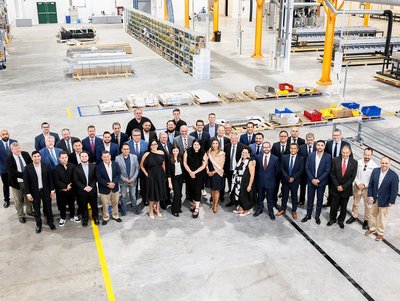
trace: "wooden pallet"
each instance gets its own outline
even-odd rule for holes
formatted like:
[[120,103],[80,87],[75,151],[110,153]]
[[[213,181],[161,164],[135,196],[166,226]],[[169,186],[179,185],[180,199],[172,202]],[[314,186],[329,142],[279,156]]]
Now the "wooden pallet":
[[240,92],[232,92],[230,93],[218,93],[218,97],[227,103],[233,103],[248,102],[252,100],[252,99],[245,95],[244,93]]
[[105,44],[87,45],[82,45],[80,44],[76,45],[72,45],[68,48],[71,49],[90,49],[94,47],[98,49],[105,49],[116,48],[120,48],[124,49],[125,53],[128,54],[132,54],[132,48],[130,44],[128,43],[123,43],[119,44]]
[[298,98],[299,96],[299,94],[295,92],[290,92],[287,94],[281,95],[277,94],[277,98],[279,99],[280,98]]
[[195,103],[195,104],[200,106],[201,104],[201,106],[208,105],[212,105],[219,104],[219,105],[223,103],[224,102],[220,100],[216,101],[200,102],[198,98],[196,97],[193,98],[193,103]]
[[383,74],[377,74],[373,77],[376,79],[381,82],[382,82],[398,87],[400,87],[400,78],[398,79],[393,78],[385,75]]
[[307,118],[304,114],[300,113],[296,113],[296,116],[300,119],[302,126],[307,126],[318,125],[327,124],[328,121],[326,120],[316,121],[312,121]]
[[298,52],[313,52],[322,51],[324,50],[324,46],[322,45],[307,45],[305,46],[292,46],[291,48],[291,52],[295,53]]
[[254,100],[262,100],[266,99],[266,95],[258,92],[248,91],[244,91],[243,94],[250,98]]
[[[236,125],[235,127],[234,123],[232,126],[234,130],[235,131],[241,134],[241,133],[245,133],[247,131],[246,126],[247,125]],[[255,134],[257,132],[268,130],[270,128],[265,124],[257,124],[259,125],[255,125],[254,130]]]
[[81,79],[98,78],[102,78],[121,77],[127,77],[132,75],[134,73],[130,72],[127,72],[123,73],[113,73],[99,74],[99,73],[91,75],[81,75],[73,74],[72,77],[74,79],[83,80]]
[[303,125],[300,122],[292,124],[280,124],[276,122],[272,121],[267,121],[266,124],[267,125],[269,129],[285,128],[292,127],[297,127]]
[[[383,63],[384,56],[380,54],[372,54],[368,55],[352,55],[344,56],[342,63],[342,67],[349,66],[361,66],[378,65],[382,65]],[[320,57],[316,59],[322,63],[324,58]],[[334,62],[332,59],[331,66],[334,66]]]
[[313,90],[315,91],[303,92],[301,93],[299,92],[300,88],[298,88],[293,91],[297,93],[298,93],[299,97],[309,97],[318,96],[322,96],[322,91],[315,89]]

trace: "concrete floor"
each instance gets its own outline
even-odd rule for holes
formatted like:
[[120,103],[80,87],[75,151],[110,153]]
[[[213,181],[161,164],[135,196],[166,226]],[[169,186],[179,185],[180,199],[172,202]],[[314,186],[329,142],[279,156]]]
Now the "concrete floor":
[[[224,207],[216,216],[203,204],[198,220],[191,219],[188,208],[184,207],[182,216],[176,220],[169,212],[164,212],[163,217],[151,222],[146,215],[125,217],[122,224],[111,223],[99,228],[116,300],[362,300],[366,298],[359,290],[363,289],[374,300],[398,300],[400,254],[385,244],[364,236],[360,224],[353,224],[342,230],[335,226],[327,228],[328,210],[323,210],[322,223],[319,227],[312,221],[306,224],[279,217],[274,223],[264,216],[258,218],[237,216]],[[212,45],[212,81],[196,81],[124,33],[120,25],[96,26],[101,43],[131,42],[136,63],[134,77],[76,81],[65,75],[65,45],[56,43],[55,34],[59,26],[48,25],[15,29],[9,48],[8,68],[0,73],[1,128],[9,128],[12,138],[18,139],[27,151],[33,150],[33,137],[39,133],[41,122],[48,121],[56,132],[60,132],[62,128],[69,127],[74,136],[85,137],[86,125],[95,124],[99,133],[109,130],[113,121],[119,121],[124,126],[133,117],[133,113],[104,116],[98,116],[95,107],[100,99],[111,99],[125,98],[127,94],[146,91],[161,92],[206,89],[213,93],[252,90],[256,84],[276,85],[280,82],[314,86],[320,75],[321,64],[316,61],[318,53],[293,54],[291,72],[284,74],[268,69],[268,57],[262,60],[249,59],[252,49],[252,25],[245,24],[243,55],[239,57],[235,39],[235,22],[222,18],[223,43]],[[45,227],[42,235],[35,235],[33,218],[24,225],[18,223],[13,205],[0,211],[0,260],[0,300],[106,300],[107,296],[92,230],[70,222],[53,232]],[[389,115],[398,109],[399,89],[375,81],[372,76],[380,67],[367,66],[349,68],[346,98],[342,98],[337,92],[341,90],[334,86],[325,89],[326,96],[314,98],[238,104],[182,107],[182,118],[190,124],[199,118],[206,119],[209,112],[217,112],[217,117],[227,119],[255,115],[265,115],[277,108],[289,107],[294,110],[320,108],[342,101],[355,101],[364,105],[379,105],[383,107],[385,120],[371,123],[377,129],[388,131],[398,130],[400,120]],[[400,248],[399,220],[400,210],[397,205],[390,210],[386,239],[396,247]],[[170,108],[160,110],[148,109],[145,113],[161,130],[172,113]],[[319,138],[328,139],[331,132],[331,126],[300,129],[303,136],[311,130]],[[271,32],[265,32],[264,52],[268,54]],[[278,131],[266,131],[268,141],[277,141]],[[385,28],[385,22],[372,20],[372,24]],[[80,117],[76,107],[82,107],[83,113],[92,116]],[[321,255],[316,245],[323,249],[327,256]],[[345,129],[345,136],[352,136],[352,131]],[[306,211],[299,209],[300,220]],[[354,25],[360,22],[359,18],[353,18]],[[67,108],[71,110],[72,116],[68,119]],[[54,211],[58,222],[58,210],[54,206]],[[399,32],[399,26],[396,22],[394,31]],[[330,261],[336,262],[336,268]]]

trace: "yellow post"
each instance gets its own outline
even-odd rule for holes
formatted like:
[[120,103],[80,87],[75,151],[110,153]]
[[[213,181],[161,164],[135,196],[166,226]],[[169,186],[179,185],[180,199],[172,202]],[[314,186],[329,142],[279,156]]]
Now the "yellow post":
[[189,21],[189,0],[185,0],[185,19],[184,17],[185,21],[185,28],[190,28]]
[[168,0],[164,0],[163,2],[164,8],[164,20],[167,21],[169,20],[168,12],[167,1]]
[[214,32],[218,31],[219,27],[219,0],[214,0],[213,11],[214,15],[213,16],[213,32]]
[[261,47],[262,49],[262,26],[263,12],[263,8],[265,0],[257,0],[256,22],[255,35],[255,47],[254,52],[252,56],[252,58],[263,58],[262,52]]
[[[365,27],[369,25],[369,23],[370,15],[366,14],[364,14],[364,22],[363,24]],[[366,10],[370,10],[371,6],[371,4],[370,3],[366,3],[365,8]]]

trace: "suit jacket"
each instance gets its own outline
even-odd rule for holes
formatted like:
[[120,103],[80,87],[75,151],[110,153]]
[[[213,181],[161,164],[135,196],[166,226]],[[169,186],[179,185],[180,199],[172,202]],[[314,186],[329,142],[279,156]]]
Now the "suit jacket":
[[129,154],[130,160],[130,172],[128,175],[126,168],[125,160],[122,154],[121,154],[116,157],[115,163],[117,163],[120,169],[120,176],[119,183],[121,184],[125,184],[125,181],[127,178],[136,180],[138,176],[140,167],[137,158],[137,156],[133,154]]
[[295,161],[293,165],[292,174],[292,176],[289,175],[289,168],[291,156],[291,154],[284,155],[281,160],[281,165],[282,183],[289,184],[289,180],[291,177],[295,180],[291,183],[294,184],[299,184],[301,180],[301,175],[303,174],[304,170],[304,158],[297,153]]
[[57,164],[54,164],[53,159],[52,161],[50,153],[47,147],[44,148],[40,150],[41,158],[41,162],[50,166],[51,170],[54,170],[56,166],[60,163],[59,160],[59,154],[61,153],[62,149],[54,147],[54,149],[57,159]]
[[255,133],[252,134],[252,137],[250,142],[248,139],[248,135],[249,134],[245,133],[241,135],[240,136],[239,142],[244,143],[242,144],[249,145],[255,143]]
[[[43,134],[41,134],[35,137],[35,139],[34,146],[36,151],[39,151],[45,147],[46,147],[45,140],[45,138]],[[49,134],[55,138],[55,146],[59,140],[59,136],[58,134],[54,132],[50,132]]]
[[[209,127],[209,124],[206,124],[204,127],[203,131],[204,131],[210,134]],[[215,135],[211,137],[211,134],[210,137],[211,138],[212,138],[216,136],[217,136],[217,129],[219,125],[220,124],[215,124]]]
[[[249,146],[251,150],[251,158],[253,158],[254,159],[257,154],[256,155],[257,149],[257,144],[255,143],[250,144]],[[263,153],[263,149],[262,144],[261,145],[260,143],[259,154]]]
[[273,144],[271,149],[271,153],[277,157],[278,157],[279,161],[281,160],[282,155],[289,154],[290,152],[290,145],[287,141],[285,148],[285,150],[283,154],[281,152],[281,143],[279,142],[277,142]]
[[167,153],[163,146],[161,142],[158,143],[158,150],[162,150],[164,152],[166,160],[167,160],[167,159],[169,155],[169,153],[170,155],[172,151],[172,147],[173,145],[168,141],[170,140],[167,140],[167,144],[166,144],[168,152]]
[[[306,144],[304,144],[299,147],[299,153],[304,159],[306,161],[308,157],[308,145]],[[315,152],[316,148],[316,143],[314,143],[312,150],[312,152]]]
[[93,163],[96,162],[96,150],[97,146],[103,143],[103,140],[98,137],[95,137],[94,141],[95,143],[94,148],[94,152],[92,152],[92,150],[89,136],[82,140],[82,142],[83,150],[87,151],[89,155],[89,162]]
[[[55,144],[56,147],[68,152],[67,146],[65,141],[66,140],[62,139]],[[80,139],[76,137],[72,137],[70,138],[71,142],[71,152],[73,152],[74,151],[72,147],[73,143],[78,140]]]
[[263,167],[263,154],[260,154],[255,158],[256,162],[256,170],[255,179],[257,190],[264,188],[267,189],[274,189],[276,185],[276,178],[280,171],[280,165],[278,157],[271,154],[269,160],[266,171]]
[[68,162],[74,164],[74,165],[78,165],[79,164],[78,161],[75,151],[74,152],[68,155]]
[[[111,160],[114,161],[117,155],[118,156],[119,154],[119,148],[117,144],[110,142],[110,146]],[[105,149],[104,143],[102,142],[101,144],[97,145],[96,150],[96,159],[97,163],[101,162],[103,160],[101,159],[102,153]]]
[[184,125],[187,125],[187,123],[181,119],[177,122],[174,121],[176,120],[173,120],[176,126],[176,131],[178,132],[180,131],[180,127]]
[[[40,193],[38,185],[38,179],[33,162],[25,167],[23,178],[24,178],[24,182],[25,194],[27,195],[29,194],[36,200],[40,199]],[[49,166],[45,164],[41,163],[41,170],[43,189],[43,196],[50,198],[50,194],[54,189],[53,181],[51,171]]]
[[10,145],[14,142],[16,142],[16,140],[11,139],[10,138],[8,142],[9,148],[7,151],[5,148],[4,143],[0,138],[0,173],[7,173],[6,160],[6,159],[11,153],[10,149]]
[[73,175],[75,167],[75,165],[71,163],[67,163],[67,168],[66,170],[62,164],[58,164],[55,168],[53,172],[53,181],[56,191],[62,191],[62,190],[67,188],[68,184],[73,183]]
[[142,158],[144,154],[144,153],[148,151],[148,144],[146,141],[142,140],[141,139],[139,143],[140,151],[139,149],[139,154],[136,154],[135,149],[135,143],[133,140],[129,140],[128,145],[129,143],[130,149],[130,153],[136,155],[139,163],[140,164]]
[[324,186],[328,184],[330,174],[331,166],[331,156],[328,154],[324,152],[321,159],[320,163],[318,167],[317,174],[315,174],[316,164],[316,152],[312,152],[308,157],[306,163],[307,183],[312,185],[311,181],[318,178],[319,182],[318,186]]
[[[332,140],[328,140],[326,144],[325,151],[327,153],[331,155],[331,157],[334,150],[334,141]],[[341,141],[341,145],[340,150],[341,151],[344,146],[347,145],[350,149],[351,150],[351,145],[347,142],[342,139]],[[353,158],[353,154],[351,152],[350,157]],[[341,152],[340,152],[339,157],[341,157]]]
[[115,134],[116,133],[112,133],[111,136],[111,142],[117,144],[120,150],[121,148],[124,143],[129,141],[129,136],[126,134],[122,132],[120,132],[120,138],[118,142],[119,143],[116,143]]
[[88,180],[87,182],[85,174],[83,170],[82,164],[77,165],[74,169],[73,177],[76,191],[79,195],[84,195],[88,193],[83,189],[87,186],[89,186],[93,189],[89,192],[92,194],[97,195],[96,176],[96,165],[93,163],[89,163],[89,167]]
[[[6,166],[8,173],[8,178],[9,186],[13,187],[15,189],[20,190],[19,185],[18,178],[23,180],[23,173],[18,171],[17,166],[17,164],[12,154],[10,153],[8,157],[6,159]],[[32,163],[32,161],[31,157],[28,152],[22,151],[21,154],[27,166],[28,165]]]
[[149,118],[145,117],[142,117],[140,122],[139,122],[134,118],[128,122],[127,127],[125,133],[129,137],[131,137],[132,133],[133,130],[136,129],[142,130],[142,126],[144,122],[149,121],[150,121],[151,125],[151,131],[155,131],[156,130],[155,127]]
[[[225,160],[224,171],[226,172],[230,171],[231,153],[232,148],[232,144],[231,143],[227,143],[229,144],[225,145]],[[243,148],[245,147],[245,145],[239,142],[238,142],[236,146],[236,153],[235,158],[236,162],[239,162]]]
[[[305,144],[305,139],[304,139],[300,137],[298,137],[297,140],[297,144],[300,148],[300,146]],[[292,138],[293,137],[289,136],[287,143],[289,143],[289,146],[292,142],[293,144],[292,139]]]
[[395,201],[398,193],[399,179],[398,175],[391,169],[388,170],[386,175],[381,184],[379,188],[379,184],[380,168],[375,168],[372,173],[371,176],[368,188],[368,196],[374,198],[374,203],[378,202],[378,207],[387,207],[391,204],[395,204]]
[[[210,137],[209,133],[203,130],[202,135],[200,142],[201,146],[203,150],[207,151],[208,145],[210,138]],[[195,139],[199,139],[198,132],[196,131],[194,131],[190,133],[190,136],[194,137]]]
[[[149,144],[152,140],[156,139],[154,140],[158,141],[157,135],[155,131],[150,131],[149,134],[149,142],[148,140]],[[144,133],[143,129],[141,132],[141,139],[144,140],[145,140]]]
[[[120,170],[119,165],[116,163],[111,161],[112,173],[112,179],[110,179],[107,173],[104,162],[101,162],[96,165],[96,173],[98,184],[99,193],[108,195],[112,192],[118,192],[119,190],[119,182],[121,173]],[[113,182],[116,186],[112,189],[108,188],[106,184],[110,182]]]
[[[183,154],[185,150],[184,149],[183,140],[181,135],[180,135],[174,138],[174,144],[175,144],[179,147],[181,155],[182,154]],[[189,135],[187,136],[188,148],[190,148],[191,147],[195,138]]]
[[[164,132],[168,134],[168,140],[172,145],[173,143],[173,139],[172,140],[171,142],[170,138],[169,134],[171,134],[167,131]],[[173,138],[174,138],[180,135],[181,134],[177,131],[174,132],[174,137]]]
[[[166,173],[167,177],[173,179],[175,176],[175,164],[171,163],[170,159],[166,160]],[[184,175],[185,169],[183,163],[183,156],[182,159],[180,163],[181,168]]]
[[[346,170],[344,176],[342,177],[342,157],[337,157],[332,160],[332,166],[330,176],[331,180],[329,192],[332,196],[338,196],[349,197],[353,195],[353,187],[352,185],[354,181],[357,174],[358,162],[350,157],[348,160]],[[337,186],[341,186],[340,185],[344,188],[342,192],[337,191]]]

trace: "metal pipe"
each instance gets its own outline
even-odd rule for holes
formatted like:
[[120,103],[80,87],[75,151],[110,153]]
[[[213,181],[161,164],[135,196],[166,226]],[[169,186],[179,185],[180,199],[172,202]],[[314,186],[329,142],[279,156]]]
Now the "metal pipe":
[[326,5],[328,6],[331,11],[335,14],[357,14],[361,15],[368,14],[383,15],[385,11],[381,10],[340,10],[336,9],[332,3],[328,0],[325,0]]
[[318,7],[323,5],[320,3],[314,2],[316,3],[297,2],[299,3],[294,3],[294,6],[297,7],[314,7],[312,6]]
[[400,0],[351,0],[349,1],[356,2],[360,2],[364,3],[366,2],[376,4],[380,4],[394,6],[400,6]]
[[384,51],[385,58],[388,58],[390,53],[390,47],[392,31],[393,23],[393,14],[391,10],[385,10],[383,15],[386,15],[388,18],[388,23],[386,40],[385,49],[385,53]]

